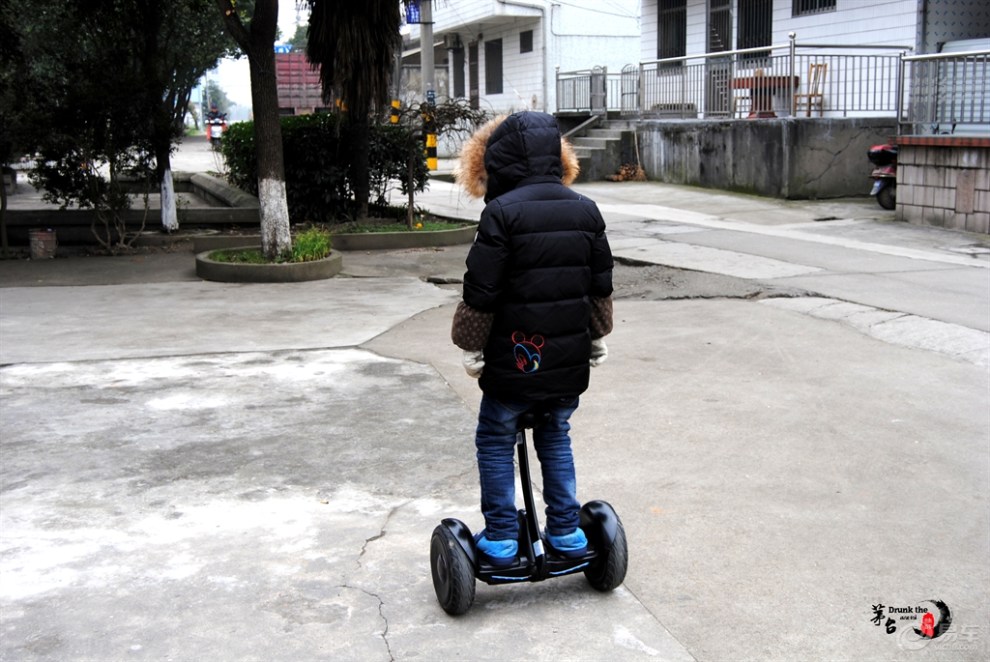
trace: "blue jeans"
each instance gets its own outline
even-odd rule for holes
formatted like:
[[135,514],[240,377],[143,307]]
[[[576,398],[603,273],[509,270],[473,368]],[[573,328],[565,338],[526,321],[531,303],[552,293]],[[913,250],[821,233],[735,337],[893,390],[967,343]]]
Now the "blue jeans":
[[[481,487],[481,506],[486,526],[486,537],[491,540],[505,540],[518,538],[518,524],[514,490],[515,484],[514,457],[517,423],[521,414],[532,407],[534,403],[502,401],[483,394],[480,409],[476,437],[477,456]],[[569,419],[578,406],[578,398],[551,403],[549,421],[533,432],[533,440],[543,477],[543,497],[546,504],[547,530],[552,535],[566,535],[578,528],[580,505],[576,498],[576,479],[569,434]]]

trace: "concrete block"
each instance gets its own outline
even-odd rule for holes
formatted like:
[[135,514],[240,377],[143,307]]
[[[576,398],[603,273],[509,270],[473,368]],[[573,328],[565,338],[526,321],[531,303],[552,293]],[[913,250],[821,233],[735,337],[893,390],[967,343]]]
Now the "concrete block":
[[921,173],[919,169],[913,166],[905,168],[898,163],[897,166],[897,184],[899,189],[901,185],[910,186],[918,183],[921,178]]
[[950,210],[945,210],[943,218],[944,218],[943,227],[954,229],[965,229],[967,215],[965,214],[956,213]]
[[897,204],[897,210],[898,220],[900,220],[915,224],[921,224],[923,221],[923,211],[921,207],[916,205],[907,205]]
[[917,187],[911,184],[899,182],[897,189],[897,202],[898,206],[905,205],[914,205],[915,192]]
[[934,200],[934,207],[945,209],[951,209],[955,208],[956,191],[943,187],[933,188]]
[[990,213],[990,191],[976,191],[974,195],[974,200],[973,211],[977,213]]
[[968,227],[966,228],[968,231],[986,234],[990,234],[990,213],[984,213],[978,212],[968,216]]
[[981,150],[978,148],[956,148],[958,166],[965,168],[976,168],[980,166],[981,156]]
[[944,148],[934,148],[934,165],[941,168],[950,167],[954,167],[958,164],[955,159],[956,155],[955,150],[951,150]]
[[932,226],[941,227],[944,225],[944,210],[929,207],[925,207],[923,211],[923,224]]
[[973,213],[975,201],[975,171],[971,169],[959,171],[956,184],[954,198],[952,206],[947,204],[941,206],[954,209],[957,213],[968,214]]
[[978,190],[986,191],[990,190],[990,168],[981,168],[976,170],[975,183],[975,188]]

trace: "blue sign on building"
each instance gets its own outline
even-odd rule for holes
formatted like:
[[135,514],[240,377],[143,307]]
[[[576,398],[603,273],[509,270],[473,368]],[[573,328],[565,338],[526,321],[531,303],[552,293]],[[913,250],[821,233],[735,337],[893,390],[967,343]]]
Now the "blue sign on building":
[[409,0],[406,4],[406,24],[417,24],[421,23],[420,12],[420,7],[419,0]]
[[277,43],[274,47],[274,52],[278,54],[286,54],[291,52],[293,47],[292,44],[286,44],[282,45]]

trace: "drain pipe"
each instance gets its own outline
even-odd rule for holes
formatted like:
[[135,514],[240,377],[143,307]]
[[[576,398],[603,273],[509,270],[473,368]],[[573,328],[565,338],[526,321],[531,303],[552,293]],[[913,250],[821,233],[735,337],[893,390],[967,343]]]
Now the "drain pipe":
[[549,62],[547,56],[547,47],[550,35],[549,16],[547,9],[547,4],[542,2],[525,2],[521,0],[498,0],[499,3],[506,6],[510,5],[540,10],[542,16],[541,20],[542,26],[542,81],[543,103],[545,112],[553,114],[550,109],[548,93],[548,83],[549,79],[548,72]]

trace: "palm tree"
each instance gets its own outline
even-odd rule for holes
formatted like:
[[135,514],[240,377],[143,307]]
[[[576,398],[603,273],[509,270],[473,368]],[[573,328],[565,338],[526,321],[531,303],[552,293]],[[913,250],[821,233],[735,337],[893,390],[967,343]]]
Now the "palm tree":
[[238,3],[246,12],[253,3],[253,12],[246,26],[231,0],[215,0],[224,18],[226,29],[249,59],[254,126],[257,155],[262,251],[267,259],[272,260],[292,250],[283,161],[283,150],[278,105],[274,49],[277,28],[278,0],[257,0],[252,3]]
[[348,125],[359,147],[353,162],[352,178],[360,217],[367,217],[370,191],[368,157],[371,113],[386,107],[389,99],[389,86],[396,48],[400,42],[400,9],[398,0],[366,0],[359,2],[332,0],[307,0],[311,9],[307,53],[311,62],[319,66],[324,98],[329,102],[338,96],[346,109]]

